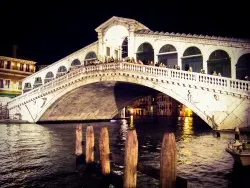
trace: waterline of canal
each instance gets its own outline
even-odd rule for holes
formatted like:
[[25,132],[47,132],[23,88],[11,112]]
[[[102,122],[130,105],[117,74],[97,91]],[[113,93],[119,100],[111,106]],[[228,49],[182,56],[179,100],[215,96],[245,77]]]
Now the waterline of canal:
[[[107,122],[83,123],[83,130],[85,135],[87,125],[93,125],[96,137],[95,141],[98,148],[98,141],[100,130],[103,125],[107,126],[109,131],[111,152],[119,156],[120,163],[113,166],[113,170],[121,174],[123,173],[123,165],[124,147],[128,126],[134,126],[138,134],[139,148],[139,161],[155,168],[160,168],[160,149],[163,136],[165,132],[174,132],[176,137],[178,153],[177,175],[188,179],[191,187],[240,187],[239,184],[249,187],[246,182],[242,182],[241,176],[246,176],[245,172],[234,165],[234,162],[231,156],[225,152],[225,148],[228,142],[232,137],[228,136],[223,136],[219,138],[215,137],[211,128],[198,118],[186,117],[181,117],[177,118],[134,119],[133,122],[127,121]],[[75,166],[75,130],[76,124],[71,123],[69,124],[46,124],[42,125],[34,124],[0,124],[0,187],[85,187],[87,180],[83,181],[84,177],[80,176],[76,173]],[[138,183],[138,187],[159,187],[158,180],[139,174],[137,179]],[[95,160],[99,160],[99,154],[97,149],[95,155]]]

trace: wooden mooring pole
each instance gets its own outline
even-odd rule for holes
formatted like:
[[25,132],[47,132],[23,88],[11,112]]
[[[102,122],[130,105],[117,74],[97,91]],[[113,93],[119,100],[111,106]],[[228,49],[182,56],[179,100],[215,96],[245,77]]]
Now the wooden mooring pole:
[[176,146],[175,137],[173,133],[165,133],[163,139],[161,150],[160,169],[160,187],[163,188],[174,188],[176,183],[176,177],[177,161]]
[[83,150],[82,143],[83,139],[82,134],[82,126],[83,125],[79,124],[77,125],[76,126],[76,143],[75,152],[76,156],[79,156],[83,154]]
[[102,174],[105,175],[109,175],[110,173],[110,156],[109,139],[109,135],[108,130],[106,126],[102,127],[101,129],[99,141],[100,156],[101,166]]
[[126,188],[135,188],[136,186],[137,176],[137,172],[138,154],[138,143],[136,131],[135,129],[131,129],[133,130],[128,130],[127,137],[125,145],[125,157],[124,164],[125,168],[124,175],[124,180],[123,187]]
[[86,162],[87,164],[94,163],[94,133],[93,126],[88,125],[87,127],[86,134]]

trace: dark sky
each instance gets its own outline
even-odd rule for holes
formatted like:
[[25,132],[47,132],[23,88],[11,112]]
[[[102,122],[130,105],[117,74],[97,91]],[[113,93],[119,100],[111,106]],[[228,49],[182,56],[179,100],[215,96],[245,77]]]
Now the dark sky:
[[58,1],[57,4],[52,1],[40,0],[27,1],[23,0],[1,0],[0,3],[0,55],[7,56],[12,56],[12,44],[18,44],[17,57],[36,61],[40,64],[50,64],[91,43],[97,40],[97,33],[93,30],[105,21],[113,16],[125,17],[135,19],[155,31],[173,32],[233,37],[238,38],[246,38],[250,39],[250,11],[249,6],[245,3],[248,1],[235,0],[231,2],[227,1],[219,0],[202,1],[186,0],[159,1],[147,0],[137,2],[128,0],[120,1],[114,0],[113,2],[105,1],[89,0],[75,1],[71,0],[67,1]]

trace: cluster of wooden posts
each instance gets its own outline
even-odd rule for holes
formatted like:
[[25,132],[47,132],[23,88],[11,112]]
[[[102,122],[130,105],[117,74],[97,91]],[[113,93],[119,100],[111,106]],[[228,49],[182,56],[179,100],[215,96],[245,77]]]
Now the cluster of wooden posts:
[[[176,179],[179,179],[176,175],[177,161],[177,151],[176,146],[175,137],[173,133],[165,133],[163,139],[161,148],[160,165],[160,172],[158,173],[160,181],[160,187],[168,188],[172,188],[176,187]],[[137,181],[137,171],[142,171],[140,172],[148,171],[148,168],[138,162],[138,145],[137,134],[135,129],[128,130],[125,145],[124,167],[123,186],[125,188],[135,188]],[[106,126],[102,126],[99,139],[100,161],[102,174],[105,176],[109,175],[111,173],[110,160],[109,134]],[[93,126],[87,126],[86,133],[86,151],[85,155],[86,165],[94,163],[94,131]],[[82,125],[80,124],[76,126],[76,145],[75,152],[76,156],[83,155],[83,136]]]

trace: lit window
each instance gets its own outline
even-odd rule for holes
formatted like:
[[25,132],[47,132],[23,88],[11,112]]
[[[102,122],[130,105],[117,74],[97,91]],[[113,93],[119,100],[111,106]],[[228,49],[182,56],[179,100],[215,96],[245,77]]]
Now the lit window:
[[5,80],[5,88],[10,88],[10,80]]

